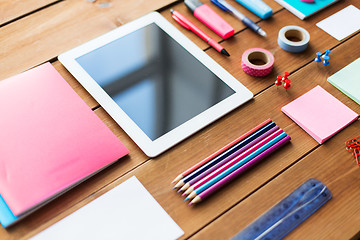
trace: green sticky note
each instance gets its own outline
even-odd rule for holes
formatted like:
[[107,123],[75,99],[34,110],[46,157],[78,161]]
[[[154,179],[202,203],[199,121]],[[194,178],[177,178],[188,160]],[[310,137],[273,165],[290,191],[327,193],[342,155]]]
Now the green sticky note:
[[360,58],[359,58],[353,62],[334,74],[330,77],[328,79],[329,82],[349,97],[360,105]]

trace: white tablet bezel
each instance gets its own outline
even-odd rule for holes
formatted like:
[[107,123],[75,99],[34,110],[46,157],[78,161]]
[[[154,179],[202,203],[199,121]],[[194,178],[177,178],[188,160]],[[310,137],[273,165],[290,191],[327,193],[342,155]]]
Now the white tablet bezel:
[[[217,63],[169,22],[163,16],[157,12],[152,12],[138,19],[124,25],[88,42],[60,55],[58,59],[67,69],[95,99],[141,149],[144,153],[150,157],[155,157],[163,152],[196,132],[252,98],[253,94],[244,86]],[[81,66],[75,59],[121,37],[126,35],[152,23],[154,23],[169,35],[197,59],[231,88],[235,91],[235,93],[213,106],[191,119],[153,141],[149,138],[113,100]]]

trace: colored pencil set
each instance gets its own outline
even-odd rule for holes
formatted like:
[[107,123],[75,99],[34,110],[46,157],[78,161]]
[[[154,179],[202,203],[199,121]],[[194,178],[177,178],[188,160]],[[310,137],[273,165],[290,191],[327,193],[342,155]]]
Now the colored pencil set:
[[253,166],[290,141],[291,138],[270,119],[268,119],[251,130],[233,141],[198,163],[182,173],[174,179],[173,183],[176,183],[173,189],[179,189],[178,192],[183,192],[182,196],[186,196],[185,201],[193,199],[189,204],[190,205],[200,202]]

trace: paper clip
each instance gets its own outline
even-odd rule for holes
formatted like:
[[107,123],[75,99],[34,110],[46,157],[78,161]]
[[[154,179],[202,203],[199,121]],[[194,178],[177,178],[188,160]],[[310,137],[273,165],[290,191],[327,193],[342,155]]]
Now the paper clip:
[[351,139],[345,142],[346,148],[347,151],[352,152],[353,157],[356,159],[356,162],[359,167],[360,165],[359,161],[360,153],[360,136],[357,137],[352,139]]

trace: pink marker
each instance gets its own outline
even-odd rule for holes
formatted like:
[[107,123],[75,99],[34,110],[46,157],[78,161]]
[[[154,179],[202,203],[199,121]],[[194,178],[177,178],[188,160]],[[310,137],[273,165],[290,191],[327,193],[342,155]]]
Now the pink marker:
[[196,18],[197,18],[216,33],[221,37],[224,39],[226,39],[234,35],[234,28],[230,25],[222,18],[207,5],[203,3],[198,0],[184,0],[185,4],[193,13]]

